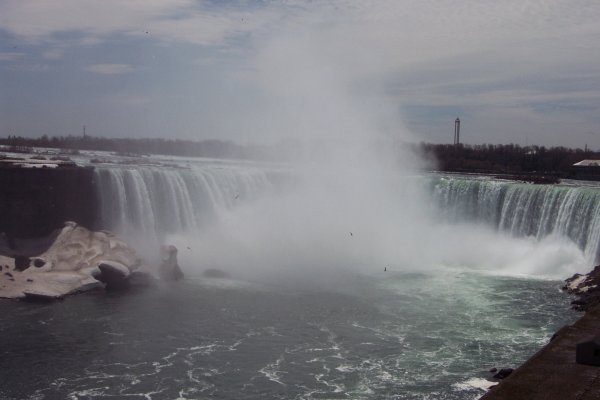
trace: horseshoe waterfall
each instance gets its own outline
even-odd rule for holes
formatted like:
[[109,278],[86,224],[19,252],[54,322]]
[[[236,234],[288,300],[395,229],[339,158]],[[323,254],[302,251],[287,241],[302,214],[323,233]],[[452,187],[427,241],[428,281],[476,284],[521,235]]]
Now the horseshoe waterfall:
[[[97,168],[96,173],[100,204],[101,226],[121,232],[151,232],[156,236],[201,229],[239,205],[273,193],[274,188],[281,186],[282,179],[292,179],[292,172],[268,169],[252,166],[216,164],[196,166],[192,168],[146,167],[138,168],[111,167]],[[558,185],[535,185],[488,178],[453,175],[429,175],[421,178],[428,183],[433,211],[440,220],[446,223],[470,222],[488,227],[515,237],[532,237],[539,240],[549,236],[559,237],[577,244],[591,264],[598,260],[600,248],[600,187],[593,184],[570,183]]]
[[[600,226],[600,187],[592,183],[566,181],[557,185],[535,185],[488,177],[433,173],[397,173],[383,169],[309,167],[298,168],[283,164],[197,159],[146,159],[124,162],[117,158],[94,165],[94,179],[101,227],[115,232],[143,250],[174,243],[185,280],[153,290],[130,291],[100,298],[91,294],[71,297],[53,306],[33,309],[22,303],[6,305],[0,321],[14,352],[7,359],[21,359],[19,366],[37,362],[35,383],[19,372],[0,391],[1,398],[32,398],[261,399],[371,398],[475,400],[491,383],[490,368],[516,367],[548,341],[559,327],[573,322],[578,315],[569,308],[570,296],[559,290],[567,276],[589,270],[599,258]],[[21,351],[29,343],[41,343],[55,353]],[[72,336],[73,315],[78,317],[78,335]]]

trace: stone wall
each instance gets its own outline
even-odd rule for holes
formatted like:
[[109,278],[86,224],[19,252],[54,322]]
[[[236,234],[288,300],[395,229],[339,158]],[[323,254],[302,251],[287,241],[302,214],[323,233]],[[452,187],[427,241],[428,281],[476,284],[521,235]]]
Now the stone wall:
[[94,168],[70,166],[63,166],[56,168],[24,168],[12,166],[0,167],[0,233],[4,233],[10,238],[30,238],[44,236],[55,230],[63,227],[66,220],[74,221],[90,229],[96,229],[98,207],[94,181]]

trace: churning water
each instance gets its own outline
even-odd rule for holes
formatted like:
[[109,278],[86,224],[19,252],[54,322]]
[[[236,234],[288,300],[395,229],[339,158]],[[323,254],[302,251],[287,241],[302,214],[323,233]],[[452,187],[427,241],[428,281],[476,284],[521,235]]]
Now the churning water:
[[573,320],[564,295],[558,291],[560,282],[500,277],[445,269],[425,273],[388,270],[369,275],[327,271],[321,275],[318,284],[260,283],[190,277],[180,284],[160,289],[120,294],[91,294],[75,296],[55,304],[41,305],[1,303],[0,328],[2,343],[0,398],[7,399],[93,399],[112,398],[135,399],[317,399],[474,399],[481,395],[481,380],[489,377],[488,368],[516,366],[543,345],[558,327]]
[[[187,280],[153,290],[74,296],[55,304],[0,303],[0,336],[2,343],[0,398],[12,399],[88,399],[111,398],[142,399],[317,399],[474,399],[480,396],[490,367],[515,367],[542,346],[559,327],[577,318],[568,308],[569,297],[559,290],[563,277],[592,265],[598,254],[598,188],[592,185],[534,186],[491,179],[443,175],[410,176],[380,182],[371,174],[365,180],[354,169],[346,175],[337,173],[299,192],[293,191],[315,177],[284,167],[245,163],[179,160],[173,165],[99,165],[96,177],[104,226],[127,236],[145,236],[147,241],[175,242]],[[232,278],[206,278],[201,273],[208,268],[220,268]]]

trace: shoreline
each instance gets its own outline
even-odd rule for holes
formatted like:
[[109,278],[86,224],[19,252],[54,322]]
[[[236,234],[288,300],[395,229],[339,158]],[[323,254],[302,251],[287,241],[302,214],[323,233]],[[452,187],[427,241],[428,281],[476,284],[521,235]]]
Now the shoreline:
[[571,278],[567,279],[564,290],[579,297],[571,303],[572,308],[585,313],[571,325],[564,326],[555,333],[548,343],[530,357],[507,377],[491,388],[479,400],[545,400],[549,399],[574,400],[591,400],[600,398],[600,366],[577,364],[576,359],[576,345],[581,342],[600,335],[600,265],[585,275],[576,274]]

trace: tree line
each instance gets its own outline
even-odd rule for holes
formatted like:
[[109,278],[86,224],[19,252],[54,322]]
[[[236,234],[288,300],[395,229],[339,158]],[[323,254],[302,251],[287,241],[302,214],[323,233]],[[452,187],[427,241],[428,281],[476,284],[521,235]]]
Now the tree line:
[[[556,174],[564,175],[569,173],[573,164],[584,159],[600,159],[600,152],[583,149],[575,149],[563,147],[521,146],[517,144],[491,144],[475,145],[461,144],[457,145],[424,143],[406,145],[412,150],[431,162],[433,169],[444,171],[488,173],[523,173]],[[0,139],[0,144],[21,152],[31,151],[35,147],[41,147],[59,149],[64,152],[75,152],[79,150],[95,150],[112,152],[122,154],[158,154],[182,156],[242,159],[285,159],[289,152],[289,144],[273,147],[261,146],[239,145],[230,141],[214,140],[197,141],[177,139],[151,138],[136,139],[130,138],[109,138],[89,136],[61,136],[33,138],[10,136]]]
[[242,159],[255,157],[259,149],[249,146],[241,146],[229,141],[215,140],[194,141],[190,140],[154,138],[135,139],[129,138],[109,138],[89,136],[57,136],[49,137],[45,135],[39,138],[30,138],[10,135],[5,138],[0,138],[0,144],[21,152],[30,152],[36,147],[58,149],[64,152],[74,152],[80,150],[87,150],[106,151],[121,154],[139,155],[156,154],[197,157],[234,158]]
[[457,145],[421,143],[417,146],[417,150],[427,159],[432,160],[435,164],[435,169],[443,171],[491,173],[529,173],[566,175],[572,171],[572,165],[584,159],[600,159],[600,152],[577,148],[533,146],[521,146],[516,144],[496,145],[489,144],[477,145],[471,145],[461,144]]

